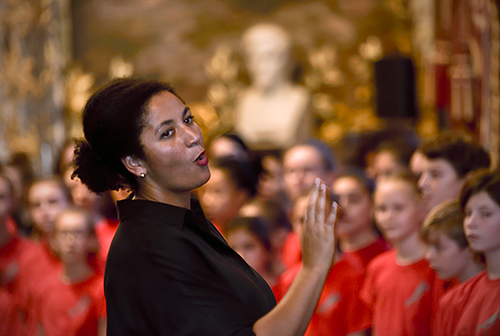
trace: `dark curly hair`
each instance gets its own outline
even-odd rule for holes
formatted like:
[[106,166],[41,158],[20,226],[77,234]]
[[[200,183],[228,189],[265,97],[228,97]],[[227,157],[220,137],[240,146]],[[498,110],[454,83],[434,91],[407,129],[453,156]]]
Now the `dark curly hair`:
[[147,107],[152,97],[163,91],[167,91],[177,96],[171,86],[167,83],[159,81],[136,78],[120,78],[109,82],[95,92],[87,102],[83,112],[83,127],[85,139],[78,140],[76,144],[74,161],[75,169],[71,177],[77,177],[93,192],[100,193],[108,190],[129,189],[137,192],[138,184],[135,176],[127,170],[120,160],[128,155],[142,159],[145,154],[140,138],[141,133],[145,125],[145,119],[148,112]]

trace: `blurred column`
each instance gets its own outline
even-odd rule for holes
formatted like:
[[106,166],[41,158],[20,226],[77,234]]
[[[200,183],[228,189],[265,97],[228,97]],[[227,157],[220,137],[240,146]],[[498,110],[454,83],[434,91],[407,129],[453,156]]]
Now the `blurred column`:
[[5,160],[14,152],[23,151],[31,156],[36,172],[41,175],[51,175],[54,152],[62,143],[66,135],[64,119],[65,94],[64,73],[70,59],[70,12],[68,0],[2,0],[0,4],[0,159]]

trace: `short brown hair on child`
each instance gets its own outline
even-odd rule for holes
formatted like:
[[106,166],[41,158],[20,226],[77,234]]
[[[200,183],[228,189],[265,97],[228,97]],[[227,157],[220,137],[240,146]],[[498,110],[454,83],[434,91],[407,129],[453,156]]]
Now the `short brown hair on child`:
[[441,232],[453,240],[461,250],[469,246],[466,239],[463,227],[463,222],[464,216],[459,203],[455,201],[446,201],[435,207],[427,216],[424,222],[424,224],[421,230],[421,237],[426,243],[430,243],[430,234],[433,232]]
[[382,177],[376,184],[375,191],[377,190],[377,185],[385,181],[400,181],[405,183],[410,187],[412,191],[415,195],[416,196],[420,198],[421,194],[420,189],[418,185],[418,178],[408,170],[404,170],[404,171],[391,175]]
[[451,165],[459,178],[463,178],[469,173],[476,170],[490,167],[490,157],[487,151],[476,141],[469,135],[450,130],[443,132],[433,139],[426,142],[420,147],[420,151],[430,160],[444,159]]

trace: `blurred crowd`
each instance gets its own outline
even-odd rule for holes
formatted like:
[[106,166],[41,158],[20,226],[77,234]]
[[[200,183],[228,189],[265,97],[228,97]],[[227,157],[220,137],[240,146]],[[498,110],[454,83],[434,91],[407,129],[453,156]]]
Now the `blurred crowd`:
[[[230,246],[269,283],[278,301],[283,297],[301,266],[301,226],[307,215],[307,200],[309,192],[318,178],[330,185],[331,200],[340,204],[336,226],[338,251],[306,335],[500,335],[500,173],[490,170],[490,156],[470,135],[447,130],[430,140],[390,138],[373,145],[371,150],[359,154],[363,159],[361,163],[343,162],[331,146],[313,137],[282,151],[256,152],[249,149],[237,133],[226,133],[209,138],[205,144],[212,178],[192,195],[198,198],[207,217],[223,235]],[[73,141],[68,141],[55,164],[54,177],[37,179],[28,156],[18,152],[0,169],[0,335],[106,335],[106,310],[103,287],[106,256],[118,224],[115,202],[130,196],[127,190],[95,195],[72,176]]]

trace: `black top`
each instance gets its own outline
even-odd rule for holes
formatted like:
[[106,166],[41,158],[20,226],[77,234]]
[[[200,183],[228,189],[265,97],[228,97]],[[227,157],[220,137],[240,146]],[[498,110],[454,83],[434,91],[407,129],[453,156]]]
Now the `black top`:
[[206,219],[198,202],[192,199],[191,210],[166,204],[142,200],[133,200],[129,198],[118,202],[119,217],[121,221],[111,245],[107,259],[104,285],[107,304],[107,336],[127,335],[254,335],[252,328],[253,324],[275,306],[276,302],[269,286],[235,251],[230,248],[214,226]]

